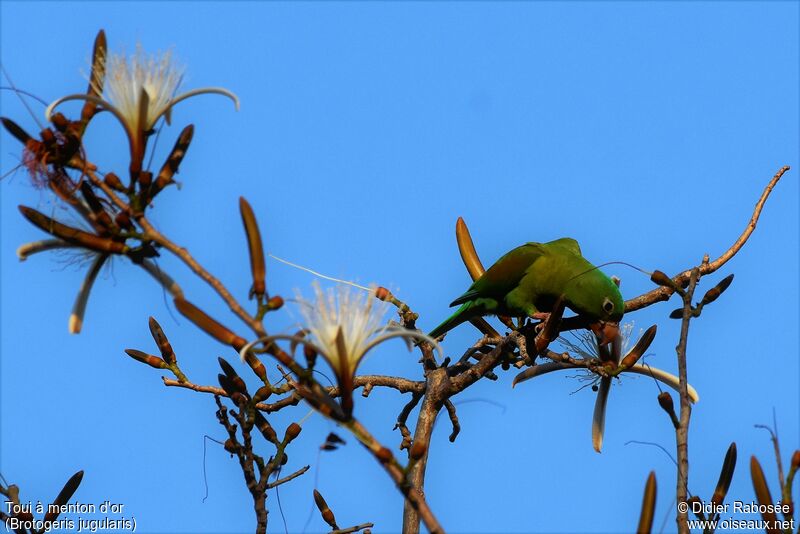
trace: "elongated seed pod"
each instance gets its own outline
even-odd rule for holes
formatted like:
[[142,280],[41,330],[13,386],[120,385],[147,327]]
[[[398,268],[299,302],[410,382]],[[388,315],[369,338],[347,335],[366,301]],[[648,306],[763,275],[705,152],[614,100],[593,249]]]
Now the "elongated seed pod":
[[656,500],[656,479],[654,471],[651,471],[648,477],[644,491],[639,523],[637,530],[637,534],[649,534],[651,533],[654,516]]
[[157,369],[165,369],[169,368],[168,364],[156,356],[145,353],[135,349],[125,349],[125,353],[132,358]]
[[729,447],[726,453],[721,470],[717,485],[711,500],[715,505],[719,505],[724,501],[729,489],[735,469],[737,457],[737,449],[734,441]]
[[251,299],[254,294],[260,298],[264,295],[266,291],[265,278],[266,272],[264,255],[262,242],[260,233],[254,213],[249,203],[241,196],[239,202],[240,211],[245,232],[247,237],[253,283],[250,293]]
[[648,328],[634,347],[623,359],[620,364],[621,367],[628,368],[636,364],[641,357],[648,349],[655,337],[657,329],[657,325],[653,325]]
[[164,360],[169,364],[176,364],[176,356],[172,347],[168,339],[164,333],[161,327],[154,317],[150,316],[149,319],[149,328],[152,336],[157,345]]
[[247,343],[245,339],[235,334],[231,331],[209,316],[190,302],[181,298],[175,298],[174,303],[179,312],[190,320],[197,326],[220,342],[231,346],[238,351],[242,349]]
[[751,476],[758,503],[765,508],[761,513],[762,519],[770,525],[765,528],[767,534],[780,534],[780,530],[775,526],[777,522],[777,517],[773,510],[767,507],[774,505],[764,474],[759,462],[755,456],[751,456],[750,466]]
[[130,248],[122,243],[114,241],[110,238],[100,237],[78,229],[60,223],[31,208],[24,206],[18,206],[20,211],[26,219],[39,228],[44,231],[67,242],[92,250],[114,254],[125,254]]
[[[95,39],[92,57],[93,57],[90,79],[87,90],[87,94],[99,98],[103,90],[106,71],[107,43],[104,31],[100,30]],[[95,114],[97,110],[97,106],[94,102],[87,100],[83,106],[81,114],[81,119],[84,130],[87,123]]]
[[34,139],[22,128],[13,121],[5,117],[1,117],[0,120],[9,133],[13,136],[23,144],[25,144]]
[[473,280],[477,280],[485,271],[476,251],[468,229],[462,217],[459,217],[456,225],[456,235],[459,251],[466,268]]
[[314,499],[323,519],[332,529],[336,530],[340,529],[337,524],[333,513],[330,509],[325,500],[321,494],[318,490],[314,489],[313,492]]
[[151,187],[149,196],[152,199],[169,184],[174,183],[173,177],[178,171],[180,165],[192,141],[194,131],[194,127],[191,123],[183,129],[167,159],[163,165]]
[[48,511],[45,515],[43,521],[44,524],[49,524],[57,518],[60,512],[61,507],[68,503],[81,483],[84,472],[82,470],[77,472],[68,480],[51,505],[47,507]]
[[[485,270],[477,254],[470,234],[466,224],[461,216],[459,217],[456,226],[456,237],[459,250],[462,259],[472,280],[474,281],[482,276]],[[491,337],[499,337],[499,334],[482,316],[469,321],[483,333]]]

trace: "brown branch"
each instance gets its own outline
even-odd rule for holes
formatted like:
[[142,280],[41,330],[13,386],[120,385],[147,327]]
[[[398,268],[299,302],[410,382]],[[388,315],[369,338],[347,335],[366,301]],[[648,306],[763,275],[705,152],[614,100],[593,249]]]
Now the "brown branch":
[[[248,489],[252,496],[257,520],[256,534],[265,534],[267,526],[267,511],[265,503],[266,497],[266,479],[269,473],[261,458],[254,454],[249,429],[241,410],[237,413],[230,412],[239,423],[244,443],[239,443],[237,439],[237,426],[230,422],[228,410],[222,403],[219,396],[215,394],[214,398],[218,408],[216,413],[219,423],[228,431],[229,439],[227,443],[231,444],[234,450],[232,451],[237,457]],[[255,468],[257,463],[260,467],[259,471],[260,477],[256,476]],[[279,455],[283,451],[279,450]]]
[[[416,462],[409,468],[407,481],[413,491],[424,495],[424,481],[432,433],[437,416],[444,402],[454,389],[446,368],[438,368],[427,373],[427,386],[418,417],[413,442],[424,444],[424,452]],[[419,530],[419,524],[420,518],[425,519],[413,502],[407,500],[404,506],[403,523],[403,534],[417,534]],[[430,525],[426,522],[428,529],[432,532]],[[477,367],[480,363],[473,367]]]
[[[423,493],[414,484],[409,484],[406,478],[406,472],[396,459],[390,450],[381,444],[356,420],[353,419],[344,424],[365,448],[369,450],[395,483],[396,487],[405,496],[405,509],[413,509],[417,518],[417,523],[421,519],[431,534],[443,534],[444,530],[429,507]],[[419,460],[414,467],[423,461]],[[426,396],[426,401],[431,397]]]
[[444,405],[447,411],[452,424],[452,431],[449,437],[449,442],[454,442],[460,432],[461,428],[457,415],[455,405],[448,399],[444,401]]
[[399,429],[401,433],[402,439],[400,446],[399,445],[400,450],[407,449],[411,446],[412,441],[411,434],[407,426],[407,420],[411,412],[418,404],[422,397],[422,393],[414,393],[411,400],[405,405],[398,416],[394,429]]
[[307,465],[289,475],[285,477],[276,480],[266,485],[266,489],[271,489],[290,481],[302,475],[310,469],[310,465]]
[[[680,413],[679,426],[675,429],[676,437],[677,460],[678,466],[676,495],[677,503],[683,503],[687,501],[688,487],[688,435],[691,413],[691,405],[688,390],[686,352],[688,337],[689,324],[693,316],[692,300],[699,277],[701,266],[707,264],[707,256],[700,267],[695,267],[690,274],[689,284],[683,298],[684,303],[680,337],[679,342],[676,348],[680,385]],[[680,511],[680,506],[676,518],[679,534],[689,534],[688,513]]]
[[[384,387],[394,389],[401,393],[409,393],[421,395],[425,387],[424,383],[403,378],[380,375],[362,375],[354,378],[354,388],[371,386],[372,387]],[[198,385],[188,381],[184,382],[162,376],[162,380],[165,386],[183,388],[202,393],[207,393],[223,397],[229,397],[228,393],[220,387]],[[299,404],[301,397],[298,393],[292,390],[292,394],[271,403],[257,403],[254,408],[266,413],[272,413],[287,407]],[[340,393],[339,386],[329,386],[322,388],[332,397],[338,397]]]
[[[721,255],[713,261],[702,265],[699,272],[700,276],[710,274],[717,270],[733,257],[744,245],[754,230],[766,201],[772,191],[785,172],[789,170],[790,166],[783,166],[772,178],[765,188],[756,204],[750,220],[739,238]],[[660,287],[625,302],[625,313],[641,309],[657,302],[668,300],[674,292],[670,287]],[[692,270],[688,268],[671,279],[679,286],[684,286],[690,279]]]
[[156,230],[143,214],[136,217],[137,222],[145,232],[145,237],[170,251],[182,261],[198,276],[216,291],[232,312],[236,315],[260,337],[266,336],[266,332],[261,322],[247,312],[231,294],[225,285],[199,264],[186,248],[180,247]]
[[757,428],[763,429],[768,431],[770,435],[770,439],[773,445],[774,453],[776,458],[777,470],[779,481],[779,488],[785,488],[785,482],[779,441],[777,433],[777,422],[775,418],[774,408],[773,410],[773,421],[774,429],[766,425],[760,424],[753,425]]
[[374,523],[369,522],[351,527],[331,531],[329,534],[349,534],[357,532],[361,530],[372,528],[374,525]]

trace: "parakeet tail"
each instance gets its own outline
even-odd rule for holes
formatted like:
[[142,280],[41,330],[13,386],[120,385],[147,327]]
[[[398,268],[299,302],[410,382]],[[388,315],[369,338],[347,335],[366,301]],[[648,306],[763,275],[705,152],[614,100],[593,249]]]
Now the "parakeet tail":
[[457,311],[442,323],[430,332],[429,336],[435,339],[462,323],[468,320],[472,317],[472,314],[468,313],[473,306],[472,302],[467,302],[460,307]]

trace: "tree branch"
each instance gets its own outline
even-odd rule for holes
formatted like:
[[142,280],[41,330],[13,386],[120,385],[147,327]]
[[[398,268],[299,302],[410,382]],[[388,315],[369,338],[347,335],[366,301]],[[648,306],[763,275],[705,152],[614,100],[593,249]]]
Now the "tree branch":
[[[700,266],[699,276],[710,274],[717,270],[733,257],[745,244],[754,230],[767,199],[774,188],[786,171],[790,170],[790,166],[783,166],[772,178],[765,188],[756,204],[750,220],[739,238],[721,255],[713,261]],[[638,310],[660,301],[667,301],[675,291],[667,287],[662,286],[625,302],[625,313]],[[689,281],[692,269],[684,271],[673,277],[673,281],[679,286],[685,286]]]

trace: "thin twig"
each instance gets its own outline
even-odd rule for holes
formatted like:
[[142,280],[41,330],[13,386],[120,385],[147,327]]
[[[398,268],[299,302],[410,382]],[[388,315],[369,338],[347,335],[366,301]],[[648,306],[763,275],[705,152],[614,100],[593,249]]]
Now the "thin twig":
[[282,478],[276,480],[266,485],[266,489],[271,489],[290,481],[302,475],[310,469],[310,465],[307,465],[289,475]]
[[455,406],[451,400],[448,399],[444,401],[444,405],[447,411],[452,424],[452,431],[449,437],[449,442],[454,442],[460,432],[461,428],[458,418]]
[[[688,435],[691,413],[691,405],[688,388],[686,352],[688,336],[689,324],[693,314],[692,300],[700,274],[700,267],[696,267],[691,271],[689,283],[683,298],[684,303],[680,337],[676,350],[677,355],[680,387],[680,410],[679,427],[675,430],[678,468],[676,499],[679,504],[687,501],[688,481]],[[679,507],[676,518],[679,534],[689,534],[688,514]]]
[[[772,178],[765,188],[756,204],[750,220],[742,233],[734,243],[721,255],[715,260],[700,267],[700,275],[707,275],[717,270],[733,257],[744,245],[754,230],[766,201],[772,191],[785,172],[789,170],[790,166],[783,166]],[[668,300],[674,291],[667,287],[660,287],[625,302],[625,312],[628,313],[645,307],[660,301]],[[673,277],[673,281],[680,287],[689,281],[692,269],[688,269]]]
[[365,523],[351,527],[331,531],[329,534],[349,534],[357,532],[366,529],[371,528],[375,525],[370,522]]

